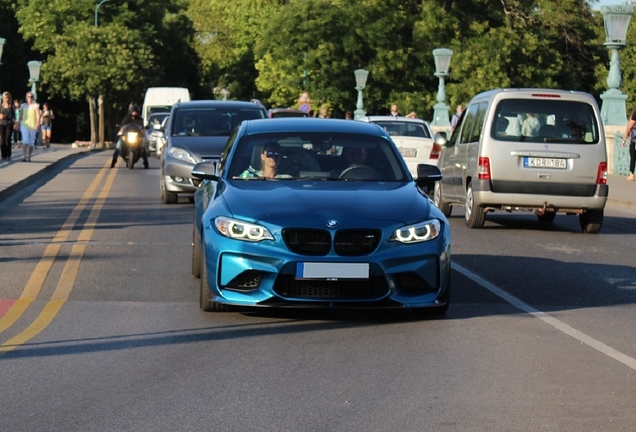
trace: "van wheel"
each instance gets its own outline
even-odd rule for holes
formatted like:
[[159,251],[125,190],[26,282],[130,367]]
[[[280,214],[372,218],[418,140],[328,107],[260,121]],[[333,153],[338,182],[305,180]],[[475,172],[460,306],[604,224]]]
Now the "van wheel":
[[466,194],[465,207],[465,217],[466,225],[470,228],[480,228],[484,226],[485,220],[485,213],[481,207],[475,204],[472,186],[472,183],[470,183],[467,188]]
[[452,206],[444,201],[442,194],[442,187],[440,182],[436,182],[434,186],[433,201],[434,203],[446,217],[449,217],[452,211]]
[[604,215],[603,209],[599,210],[589,210],[585,211],[579,215],[579,220],[581,228],[584,233],[589,233],[594,234],[599,232],[602,226]]

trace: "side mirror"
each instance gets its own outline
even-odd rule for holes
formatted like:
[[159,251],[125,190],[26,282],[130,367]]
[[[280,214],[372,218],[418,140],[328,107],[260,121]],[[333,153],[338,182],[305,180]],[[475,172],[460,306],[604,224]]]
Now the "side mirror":
[[198,163],[193,167],[192,172],[192,176],[203,180],[207,180],[218,181],[220,178],[216,174],[216,161],[207,161]]
[[426,164],[417,164],[417,176],[416,183],[418,187],[425,190],[430,192],[434,188],[434,183],[442,179],[442,175],[440,170],[438,166],[434,165]]

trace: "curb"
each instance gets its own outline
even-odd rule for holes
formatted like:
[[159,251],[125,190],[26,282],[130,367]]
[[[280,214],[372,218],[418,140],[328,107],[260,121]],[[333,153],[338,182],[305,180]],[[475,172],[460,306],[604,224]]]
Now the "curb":
[[95,150],[86,151],[69,154],[47,165],[40,170],[33,174],[18,181],[0,192],[0,202],[1,202],[9,198],[21,190],[43,178],[51,171],[71,159],[93,151]]

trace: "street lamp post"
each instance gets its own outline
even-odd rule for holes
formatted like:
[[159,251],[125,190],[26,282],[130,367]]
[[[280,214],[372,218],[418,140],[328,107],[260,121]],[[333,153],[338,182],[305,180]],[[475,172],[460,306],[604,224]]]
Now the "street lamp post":
[[625,102],[628,96],[619,90],[621,83],[621,76],[619,56],[619,50],[625,47],[628,27],[634,8],[630,3],[621,5],[603,6],[601,10],[604,20],[606,35],[606,40],[604,44],[611,50],[610,68],[606,82],[609,88],[600,96],[602,100],[601,111],[601,119],[605,125],[614,125],[625,126],[627,117]]
[[101,6],[105,3],[112,0],[102,0],[96,5],[95,12],[94,25],[97,29],[98,25],[98,11]]
[[0,65],[2,65],[1,59],[2,57],[4,44],[6,43],[6,39],[2,38],[0,38]]
[[450,128],[449,113],[449,107],[445,102],[446,97],[445,90],[445,77],[449,76],[448,71],[453,51],[446,48],[439,48],[433,50],[435,65],[435,76],[439,78],[438,90],[436,98],[437,102],[434,106],[434,112],[433,119],[430,124],[431,126],[439,128]]
[[0,65],[2,65],[1,59],[2,57],[3,52],[3,48],[6,42],[6,39],[2,38],[0,38]]
[[362,118],[366,115],[366,111],[364,109],[363,100],[363,96],[362,92],[366,86],[367,76],[368,78],[369,71],[363,69],[359,69],[354,71],[354,75],[356,80],[356,86],[355,88],[358,92],[356,108],[358,108],[354,112],[354,119],[358,120]]
[[29,81],[31,84],[31,93],[33,93],[34,99],[33,97],[35,103],[37,100],[37,88],[36,84],[39,80],[40,71],[42,63],[41,61],[32,60],[27,63],[28,68],[30,76]]

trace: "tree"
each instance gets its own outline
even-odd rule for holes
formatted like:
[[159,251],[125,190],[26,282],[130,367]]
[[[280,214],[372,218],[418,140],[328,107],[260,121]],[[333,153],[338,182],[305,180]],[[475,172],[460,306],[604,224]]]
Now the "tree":
[[[33,41],[34,48],[47,57],[42,67],[42,82],[52,95],[58,95],[75,100],[88,99],[93,107],[95,95],[102,95],[112,108],[126,106],[130,100],[140,100],[147,82],[152,81],[155,69],[155,53],[161,46],[156,35],[162,33],[166,13],[175,9],[170,0],[143,0],[115,4],[115,2],[104,3],[99,11],[99,25],[95,28],[93,17],[95,6],[94,0],[20,0],[20,8],[16,14],[21,25],[20,31],[27,40]],[[91,117],[91,130],[96,131],[94,121]]]

